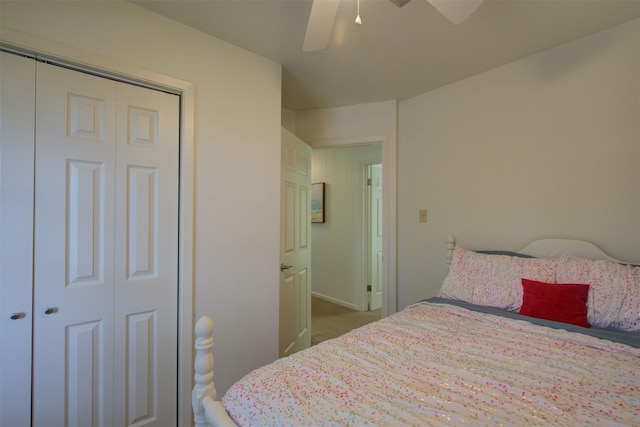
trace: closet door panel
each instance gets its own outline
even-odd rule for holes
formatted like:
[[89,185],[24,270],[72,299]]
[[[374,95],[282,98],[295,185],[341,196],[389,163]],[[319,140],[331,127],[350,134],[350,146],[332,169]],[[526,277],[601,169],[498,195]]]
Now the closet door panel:
[[115,425],[173,425],[177,418],[177,344],[178,222],[179,97],[169,94],[124,84],[118,84],[118,127],[116,171],[116,292],[115,296],[116,354],[116,390],[126,390],[116,394],[116,406],[125,410],[116,414]]
[[37,76],[35,187],[34,347],[33,416],[35,425],[59,426],[66,425],[111,425],[113,421],[113,375],[114,239],[116,104],[116,82],[46,64],[38,63]]
[[35,88],[35,60],[0,51],[0,142],[0,357],[0,426],[28,426],[31,421],[31,360],[33,228],[34,142]]

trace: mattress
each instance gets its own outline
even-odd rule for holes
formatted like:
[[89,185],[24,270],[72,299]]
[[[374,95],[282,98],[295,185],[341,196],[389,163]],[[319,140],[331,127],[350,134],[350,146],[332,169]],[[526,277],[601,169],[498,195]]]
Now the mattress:
[[[567,425],[638,425],[640,418],[640,349],[627,342],[581,333],[585,328],[535,324],[519,315],[482,312],[471,306],[454,305],[439,299],[416,303],[396,314],[253,371],[230,388],[223,397],[222,403],[232,418],[241,426],[300,426],[421,425]],[[637,334],[631,334],[631,339],[640,342]]]

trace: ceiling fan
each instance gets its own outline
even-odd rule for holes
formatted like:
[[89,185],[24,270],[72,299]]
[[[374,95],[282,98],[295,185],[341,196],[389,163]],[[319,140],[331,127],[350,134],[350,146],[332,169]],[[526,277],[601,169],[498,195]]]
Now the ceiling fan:
[[[332,32],[334,22],[340,0],[313,0],[305,37],[303,45],[303,51],[312,51],[324,49],[327,45]],[[467,18],[479,7],[483,0],[426,0],[451,22],[456,25],[462,22]],[[390,0],[400,8],[411,0]],[[356,24],[360,20],[359,11],[356,20]]]

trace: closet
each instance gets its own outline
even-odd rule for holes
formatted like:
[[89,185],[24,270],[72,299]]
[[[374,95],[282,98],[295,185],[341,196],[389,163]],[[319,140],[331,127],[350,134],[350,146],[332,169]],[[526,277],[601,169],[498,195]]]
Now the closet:
[[79,426],[176,425],[177,414],[178,254],[179,96],[97,76],[1,51],[0,251],[0,426]]

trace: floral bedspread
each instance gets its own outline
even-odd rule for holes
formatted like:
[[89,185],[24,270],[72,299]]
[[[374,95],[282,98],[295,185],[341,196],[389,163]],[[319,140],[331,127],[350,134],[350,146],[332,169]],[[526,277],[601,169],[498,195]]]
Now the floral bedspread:
[[476,312],[453,306],[423,302],[413,305],[398,313],[254,371],[229,389],[222,400],[225,408],[240,426],[344,426],[367,425],[403,426],[436,425],[567,425],[640,425],[640,349],[580,334],[538,326],[526,322]]

